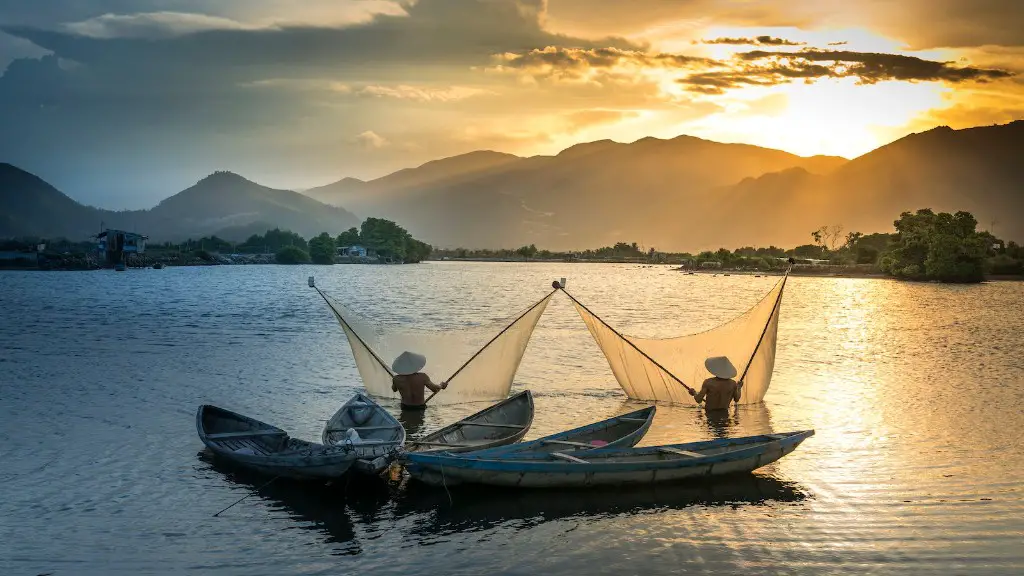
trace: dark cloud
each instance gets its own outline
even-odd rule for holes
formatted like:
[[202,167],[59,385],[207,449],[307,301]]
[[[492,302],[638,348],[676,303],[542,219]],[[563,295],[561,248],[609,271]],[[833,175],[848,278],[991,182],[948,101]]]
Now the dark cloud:
[[804,42],[799,42],[781,38],[764,35],[751,38],[734,38],[726,37],[709,40],[703,40],[702,43],[707,44],[744,45],[789,46],[802,46],[807,44]]
[[678,81],[692,91],[707,94],[720,94],[728,89],[754,85],[759,86],[783,84],[798,80],[808,81],[821,78],[856,78],[860,83],[871,84],[883,81],[929,81],[959,83],[970,81],[985,82],[1009,77],[1014,74],[1006,70],[954,65],[948,62],[938,62],[905,55],[805,49],[798,52],[753,51],[737,54],[733,60],[716,69],[688,75]]
[[501,66],[514,69],[540,72],[553,71],[563,73],[580,72],[591,69],[606,69],[618,66],[628,66],[670,68],[684,68],[701,65],[713,64],[714,60],[677,54],[651,52],[635,49],[624,49],[611,47],[597,48],[571,48],[550,46],[543,49],[536,49],[523,53],[506,52],[495,57]]
[[[953,83],[968,81],[985,81],[1009,77],[1013,74],[1005,70],[980,68],[968,66],[956,66],[949,62],[941,62],[897,54],[806,49],[796,53],[781,53],[765,51],[750,51],[737,56],[743,60],[750,61],[767,60],[771,62],[767,69],[772,73],[785,74],[787,70],[792,71],[802,78],[801,69],[828,70],[828,77],[855,77],[866,83],[893,80],[916,81],[943,81]],[[813,66],[811,62],[830,62],[824,66]]]
[[174,190],[167,183],[174,172],[187,172],[186,182],[200,173],[222,167],[259,175],[270,157],[296,175],[317,170],[335,175],[357,169],[365,173],[363,150],[352,143],[356,135],[372,132],[392,140],[386,123],[431,125],[421,112],[411,121],[398,103],[387,109],[367,99],[357,102],[329,88],[301,91],[272,88],[266,81],[301,82],[316,80],[318,85],[353,82],[358,85],[414,84],[419,79],[455,85],[477,65],[487,65],[495,53],[522,52],[545,46],[636,48],[626,40],[610,39],[595,42],[546,32],[541,25],[544,0],[422,0],[404,3],[404,15],[379,14],[361,23],[337,27],[263,26],[216,17],[167,11],[187,8],[188,2],[149,2],[159,12],[108,16],[98,8],[103,2],[69,2],[81,9],[67,12],[79,21],[48,25],[28,13],[11,15],[5,6],[0,9],[1,30],[52,53],[47,58],[14,60],[0,76],[0,159],[33,169],[61,184],[74,175],[81,178],[72,189],[103,191],[98,201],[110,207],[143,207]]

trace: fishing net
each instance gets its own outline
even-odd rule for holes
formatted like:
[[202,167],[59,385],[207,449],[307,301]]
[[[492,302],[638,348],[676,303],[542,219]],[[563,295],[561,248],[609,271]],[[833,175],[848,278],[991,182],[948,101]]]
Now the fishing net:
[[621,335],[570,295],[575,307],[607,359],[618,382],[630,398],[674,402],[693,402],[685,386],[699,390],[704,380],[712,376],[703,365],[706,358],[714,356],[727,356],[736,368],[744,385],[739,404],[751,404],[761,402],[768,390],[774,366],[781,298],[787,277],[782,279],[761,301],[739,317],[705,332],[660,340]]
[[436,385],[448,380],[448,387],[431,400],[431,404],[450,404],[474,401],[503,399],[508,397],[514,377],[535,328],[554,291],[521,313],[499,320],[482,323],[449,323],[437,330],[408,328],[406,318],[382,318],[372,321],[320,291],[337,318],[349,342],[359,373],[368,392],[373,396],[398,398],[398,394],[391,390],[393,373],[390,365],[405,350],[425,356],[427,361],[424,371]]

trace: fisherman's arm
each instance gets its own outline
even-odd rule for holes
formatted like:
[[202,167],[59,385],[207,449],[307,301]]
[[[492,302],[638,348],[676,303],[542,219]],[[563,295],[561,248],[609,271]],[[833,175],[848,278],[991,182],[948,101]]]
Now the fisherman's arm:
[[434,383],[430,380],[429,376],[424,376],[424,386],[433,392],[436,393],[443,389],[447,388],[447,382],[443,382],[439,385]]
[[691,394],[693,395],[696,402],[699,403],[703,401],[707,393],[707,380],[702,385],[700,392],[694,393],[691,389]]
[[741,381],[737,383],[735,389],[734,387],[733,398],[737,404],[741,398],[742,392],[743,382]]

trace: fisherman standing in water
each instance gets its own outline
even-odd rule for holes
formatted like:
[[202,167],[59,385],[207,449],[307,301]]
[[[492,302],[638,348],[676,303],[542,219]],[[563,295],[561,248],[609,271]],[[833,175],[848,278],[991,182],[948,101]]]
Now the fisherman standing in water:
[[714,411],[727,410],[732,401],[739,402],[742,392],[742,384],[734,380],[737,375],[737,370],[727,357],[719,356],[705,359],[705,368],[714,376],[705,380],[702,385],[701,390],[697,392],[691,389],[690,392],[698,403],[706,400],[705,411]]
[[426,358],[422,355],[411,352],[405,351],[396,358],[391,366],[395,375],[392,380],[392,391],[400,392],[401,400],[401,410],[406,411],[422,411],[426,409],[425,396],[425,390],[428,389],[435,393],[447,387],[447,382],[443,382],[439,385],[433,383],[428,375],[422,372],[426,364]]

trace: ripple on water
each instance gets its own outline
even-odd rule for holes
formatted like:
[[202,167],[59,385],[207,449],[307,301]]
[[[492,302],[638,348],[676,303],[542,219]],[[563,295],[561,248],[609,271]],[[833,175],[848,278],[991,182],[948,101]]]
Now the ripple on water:
[[[332,574],[343,573],[548,574],[666,572],[788,573],[861,572],[1012,574],[1024,572],[1024,486],[1019,455],[1024,447],[1024,366],[1020,361],[1024,283],[952,287],[873,280],[793,278],[784,297],[775,377],[765,405],[740,408],[721,421],[711,421],[691,406],[661,405],[645,444],[809,428],[818,432],[795,453],[753,476],[707,484],[551,493],[388,486],[351,480],[328,488],[277,481],[216,519],[210,515],[266,481],[219,467],[202,457],[193,424],[196,405],[213,402],[276,423],[302,438],[317,439],[324,422],[355,389],[358,376],[341,332],[324,304],[304,283],[314,273],[320,287],[387,323],[436,324],[488,322],[522,309],[547,292],[552,278],[568,276],[573,294],[614,325],[639,335],[664,336],[706,329],[748,308],[769,290],[777,278],[691,276],[633,266],[441,264],[401,267],[214,267],[104,273],[0,273],[4,305],[0,314],[0,458],[0,574],[115,574]],[[641,407],[625,399],[573,307],[559,296],[544,315],[517,376],[517,387],[534,389],[537,412],[530,438]],[[479,409],[479,404],[431,408],[420,434]]]

